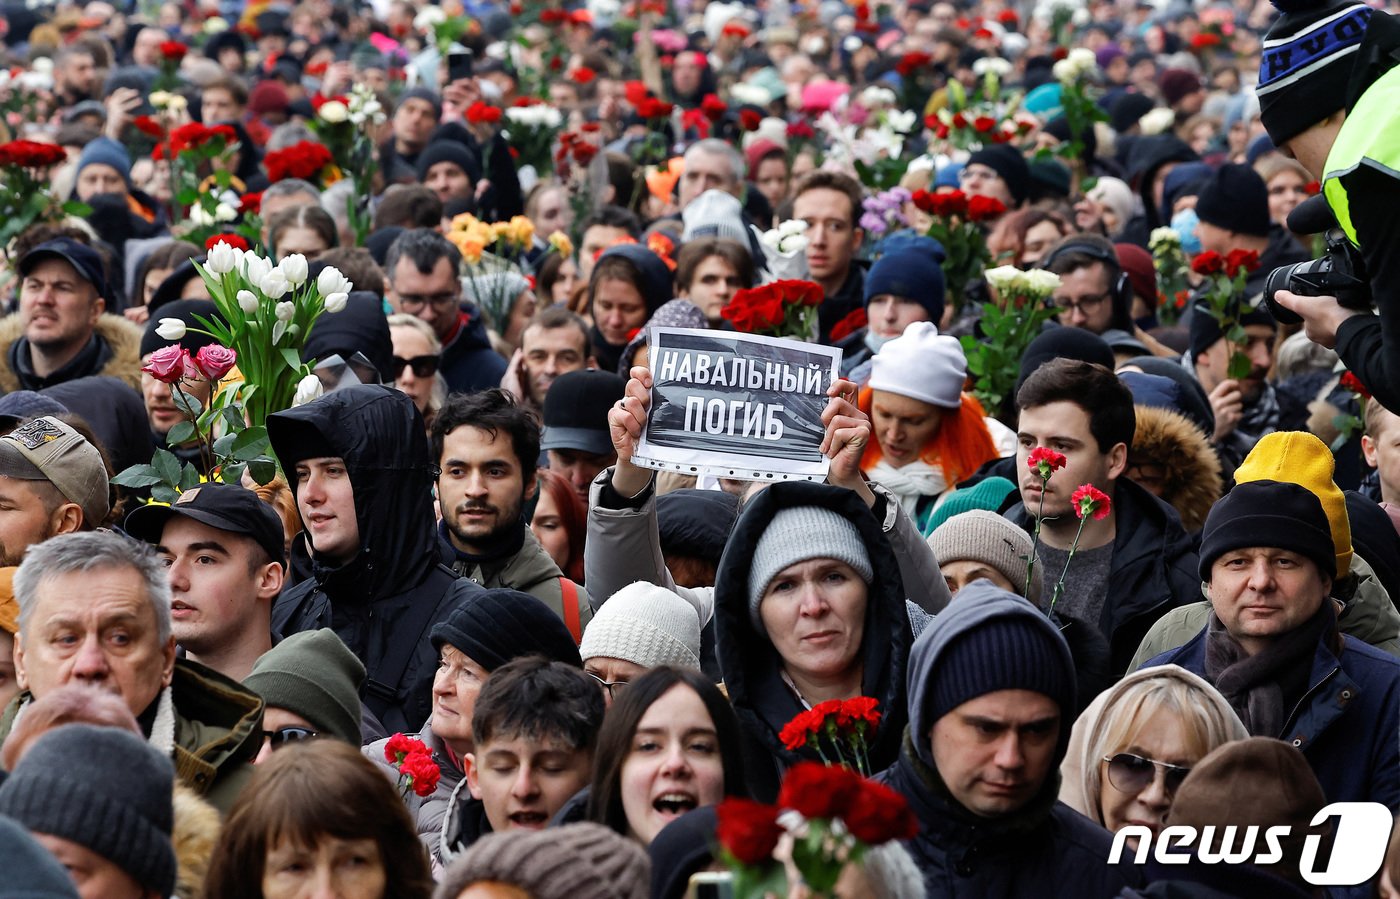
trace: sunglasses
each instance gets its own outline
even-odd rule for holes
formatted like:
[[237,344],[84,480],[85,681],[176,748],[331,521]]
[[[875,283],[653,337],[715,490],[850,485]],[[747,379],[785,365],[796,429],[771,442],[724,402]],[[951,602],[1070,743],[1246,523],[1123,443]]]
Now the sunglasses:
[[401,376],[405,368],[411,368],[415,376],[419,378],[430,378],[436,374],[439,364],[439,357],[434,355],[424,355],[406,359],[396,356],[392,358],[391,376],[396,380]]
[[1121,792],[1131,794],[1139,793],[1153,783],[1156,769],[1162,769],[1166,791],[1174,795],[1192,769],[1189,767],[1177,766],[1149,759],[1126,752],[1103,758],[1108,762],[1108,778],[1110,783]]
[[273,731],[263,730],[263,736],[274,750],[285,744],[315,738],[319,736],[318,732],[299,726],[286,726]]

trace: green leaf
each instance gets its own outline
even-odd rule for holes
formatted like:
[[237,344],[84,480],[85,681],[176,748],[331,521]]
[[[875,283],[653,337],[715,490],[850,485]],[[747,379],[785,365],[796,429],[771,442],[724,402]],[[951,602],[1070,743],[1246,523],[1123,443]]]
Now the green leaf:
[[195,434],[195,428],[192,422],[188,421],[181,421],[172,427],[168,433],[166,439],[168,445],[174,446],[178,446],[187,442],[194,438]]
[[143,489],[162,482],[162,476],[150,465],[134,465],[115,475],[111,482],[116,485],[138,489]]
[[247,466],[243,463],[229,463],[220,467],[218,474],[219,483],[232,484],[240,484],[242,479],[243,474]]
[[182,470],[179,485],[181,492],[187,491],[196,488],[200,485],[200,474],[197,468],[191,463],[186,463]]
[[156,473],[160,475],[163,482],[169,485],[174,485],[179,483],[181,464],[178,458],[168,450],[158,448],[153,455],[152,466]]
[[182,389],[171,390],[173,404],[183,413],[193,418],[202,413],[203,409],[202,404],[188,392]]
[[269,458],[261,458],[248,462],[247,469],[254,481],[262,486],[271,482],[277,475],[277,467],[275,462]]
[[230,455],[236,460],[250,462],[266,455],[270,447],[265,428],[259,427],[250,427],[240,434],[236,440]]
[[279,352],[283,359],[287,364],[289,368],[295,371],[299,369],[303,363],[299,351],[294,348],[281,348]]
[[[235,437],[237,432],[246,425],[243,415],[242,410],[236,406],[230,405],[222,410],[222,416],[231,433],[225,436],[231,437]],[[218,443],[216,443],[216,452],[220,452],[217,449]]]
[[221,457],[227,457],[231,453],[233,444],[237,437],[237,433],[229,433],[217,439],[214,443],[212,448],[215,455]]
[[179,500],[179,492],[174,488],[162,483],[153,486],[151,491],[152,497],[155,501],[172,505]]
[[278,319],[274,324],[272,332],[272,343],[275,345],[280,342],[287,330],[288,322]]

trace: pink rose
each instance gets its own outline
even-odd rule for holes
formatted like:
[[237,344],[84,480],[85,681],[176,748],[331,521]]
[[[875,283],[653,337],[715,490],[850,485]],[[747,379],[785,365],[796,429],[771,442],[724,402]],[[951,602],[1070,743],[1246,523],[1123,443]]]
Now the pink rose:
[[159,381],[172,385],[185,377],[189,360],[189,352],[179,345],[172,345],[154,352],[141,370]]
[[203,377],[212,382],[217,383],[234,367],[237,358],[235,350],[216,344],[201,347],[193,359],[196,368],[201,372]]

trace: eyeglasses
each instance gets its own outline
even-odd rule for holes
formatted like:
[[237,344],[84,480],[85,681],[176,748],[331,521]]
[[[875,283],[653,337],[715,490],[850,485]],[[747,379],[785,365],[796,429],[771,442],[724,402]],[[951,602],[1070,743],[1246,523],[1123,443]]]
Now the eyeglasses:
[[615,700],[619,692],[624,688],[629,687],[629,682],[625,681],[608,682],[590,672],[585,672],[600,686],[610,699]]
[[406,367],[411,369],[416,377],[426,379],[435,375],[439,365],[439,357],[435,355],[423,355],[406,359],[396,356],[392,357],[391,375],[394,380],[400,379]]
[[459,292],[451,291],[431,295],[399,294],[397,299],[402,312],[415,313],[419,311],[426,305],[431,305],[436,308],[446,308],[456,305],[459,301]]
[[1110,298],[1107,293],[1094,296],[1083,297],[1077,300],[1055,298],[1055,304],[1061,312],[1076,312],[1085,314],[1097,308]]
[[298,726],[286,726],[273,731],[263,730],[264,738],[274,750],[287,743],[301,741],[318,737],[319,733],[310,729]]
[[1112,756],[1107,756],[1102,759],[1108,763],[1108,778],[1110,783],[1121,792],[1129,794],[1138,794],[1154,782],[1156,770],[1160,768],[1163,772],[1165,789],[1169,793],[1174,794],[1191,771],[1190,767],[1177,766],[1149,759],[1130,753],[1119,753]]
[[974,179],[989,180],[997,179],[1001,177],[995,170],[985,167],[968,167],[961,170],[958,175],[959,181],[963,182]]

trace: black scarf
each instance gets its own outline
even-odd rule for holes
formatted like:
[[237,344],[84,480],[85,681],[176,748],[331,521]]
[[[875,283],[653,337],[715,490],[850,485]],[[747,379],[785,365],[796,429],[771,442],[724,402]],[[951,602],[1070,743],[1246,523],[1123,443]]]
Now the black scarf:
[[1205,650],[1205,676],[1223,695],[1252,736],[1281,737],[1291,708],[1307,689],[1312,660],[1320,640],[1339,653],[1335,604],[1326,597],[1317,612],[1299,627],[1274,639],[1264,650],[1252,656],[1232,637],[1214,612],[1210,613]]

